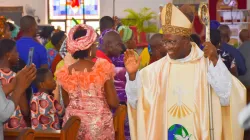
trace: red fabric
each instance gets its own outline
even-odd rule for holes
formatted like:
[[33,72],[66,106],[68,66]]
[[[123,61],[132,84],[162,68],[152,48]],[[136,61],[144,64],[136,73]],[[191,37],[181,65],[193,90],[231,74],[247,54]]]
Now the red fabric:
[[202,30],[204,30],[204,28],[202,27],[204,27],[202,23],[200,22],[199,17],[197,14],[194,19],[193,26],[195,28],[195,32],[198,34],[201,34]]
[[241,9],[247,9],[247,0],[238,0],[238,8]]
[[209,0],[209,8],[210,20],[216,20],[216,9],[217,1],[219,0]]
[[138,36],[137,27],[135,26],[130,26],[130,28],[133,32],[133,34],[136,38],[136,46],[139,47],[147,47],[148,45],[146,37],[146,33],[145,32],[141,32],[140,35],[140,41],[139,43]]
[[96,51],[96,56],[97,58],[95,58],[94,57],[93,62],[96,62],[97,59],[98,58],[100,58],[105,59],[111,63],[112,63],[112,61],[106,54],[99,50]]
[[80,5],[79,0],[72,0],[71,7],[74,8],[75,7],[79,7]]
[[54,59],[51,65],[51,70],[53,74],[55,73],[57,64],[62,60],[62,58],[59,53],[58,53]]
[[22,31],[19,31],[17,37],[15,39],[16,41],[20,39],[22,36]]

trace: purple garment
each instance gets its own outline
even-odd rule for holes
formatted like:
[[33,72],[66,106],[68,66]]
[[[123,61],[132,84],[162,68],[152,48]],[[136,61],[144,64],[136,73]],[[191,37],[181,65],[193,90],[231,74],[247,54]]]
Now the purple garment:
[[126,77],[125,78],[126,71],[123,60],[124,56],[123,54],[118,57],[115,57],[111,58],[112,62],[115,66],[116,76],[114,78],[114,82],[116,90],[120,100],[120,102],[126,103],[127,101],[126,93],[125,93]]
[[[124,56],[122,53],[119,57],[115,57],[111,58],[112,62],[115,66],[116,76],[114,78],[114,82],[117,93],[121,103],[123,104],[127,102],[127,98],[125,90],[126,80],[126,76],[125,78],[126,71],[123,59],[124,57]],[[128,119],[128,115],[125,121],[125,134],[126,140],[130,140],[131,139],[130,137],[129,124]]]

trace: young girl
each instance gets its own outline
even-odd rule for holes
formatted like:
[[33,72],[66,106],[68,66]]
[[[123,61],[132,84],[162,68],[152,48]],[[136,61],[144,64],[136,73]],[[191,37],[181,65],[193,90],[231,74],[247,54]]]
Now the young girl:
[[[18,53],[16,49],[16,45],[15,41],[8,39],[2,39],[0,42],[0,84],[4,90],[7,98],[10,98],[11,94],[11,93],[14,89],[15,83],[16,82],[14,76],[15,78],[16,73],[11,70],[10,67],[14,65],[18,62],[18,57],[19,59]],[[26,122],[29,123],[29,111],[28,102],[26,97],[24,93],[20,100],[22,101],[16,109],[15,111],[8,121],[4,124],[4,128],[7,129],[16,129],[23,128],[27,127]]]
[[97,36],[93,28],[87,25],[81,24],[82,25],[77,25],[70,30],[69,35],[67,41],[67,48],[68,52],[72,54],[75,59],[79,59],[78,61],[69,66],[66,65],[59,70],[56,74],[57,80],[59,84],[63,86],[63,94],[64,104],[66,108],[66,112],[64,118],[64,123],[72,116],[79,116],[81,119],[81,123],[80,128],[78,132],[78,139],[80,140],[84,139],[88,140],[93,139],[105,139],[112,140],[115,138],[115,134],[113,124],[113,117],[110,108],[115,108],[118,106],[119,102],[114,85],[113,81],[114,75],[114,66],[106,60],[102,59],[99,59],[95,62],[92,61],[94,52],[96,49],[97,44],[95,42]]
[[56,83],[54,79],[53,75],[48,69],[42,68],[37,70],[37,75],[35,81],[34,79],[34,83],[39,92],[36,93],[32,95],[30,107],[31,109],[31,119],[32,129],[41,130],[57,130],[61,129],[59,118],[60,117],[64,114],[64,110],[60,103],[59,104],[59,99],[55,99],[53,93],[52,95],[52,91],[56,88]]

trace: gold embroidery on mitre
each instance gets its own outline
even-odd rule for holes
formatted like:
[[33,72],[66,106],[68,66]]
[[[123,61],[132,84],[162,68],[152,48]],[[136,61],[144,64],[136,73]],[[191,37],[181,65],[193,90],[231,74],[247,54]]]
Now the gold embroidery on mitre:
[[174,6],[170,3],[165,6],[166,7],[165,10],[162,11],[162,14],[166,14],[161,17],[163,21],[162,24],[162,29],[164,34],[171,34],[183,36],[190,36],[192,32],[190,28],[179,27],[177,26],[171,25],[172,13],[172,6]]
[[168,25],[166,25],[162,27],[163,33],[166,34],[171,34],[183,36],[190,36],[191,34],[191,29],[183,28],[184,27],[179,27]]

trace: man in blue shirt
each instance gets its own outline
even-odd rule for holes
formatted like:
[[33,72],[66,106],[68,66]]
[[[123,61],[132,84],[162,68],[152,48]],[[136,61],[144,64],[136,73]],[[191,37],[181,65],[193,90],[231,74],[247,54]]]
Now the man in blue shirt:
[[229,53],[235,58],[237,69],[238,70],[238,74],[239,76],[244,75],[247,71],[247,69],[245,63],[245,59],[238,49],[237,49],[227,43],[230,41],[231,31],[228,25],[220,25],[218,29],[220,30],[221,38],[221,50],[227,51]]
[[17,44],[17,49],[19,53],[20,58],[27,64],[29,51],[31,47],[34,47],[34,51],[33,58],[32,62],[36,65],[36,68],[48,68],[48,62],[47,53],[45,47],[43,46],[35,40],[35,39],[37,32],[37,24],[33,16],[25,16],[21,18],[20,23],[22,33],[22,37],[17,41],[16,46]]

